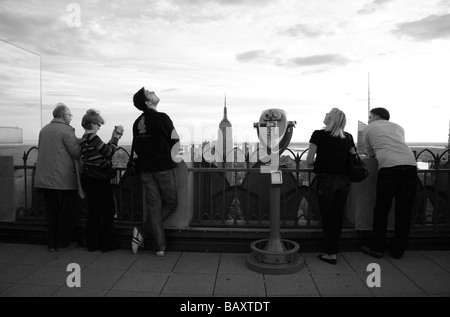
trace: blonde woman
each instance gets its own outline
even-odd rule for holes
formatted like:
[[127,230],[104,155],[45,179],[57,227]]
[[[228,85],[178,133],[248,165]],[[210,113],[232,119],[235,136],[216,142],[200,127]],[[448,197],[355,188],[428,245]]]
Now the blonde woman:
[[325,262],[335,265],[337,262],[337,256],[339,245],[339,241],[342,228],[345,206],[350,189],[351,183],[348,173],[348,158],[350,152],[354,152],[354,144],[352,136],[344,130],[346,123],[346,116],[342,111],[336,108],[332,108],[330,112],[326,114],[323,122],[325,125],[324,129],[314,131],[310,139],[309,149],[307,159],[307,163],[314,166],[313,171],[316,175],[319,207],[322,218],[322,224],[324,236],[326,254],[319,255],[319,259]]
[[113,194],[109,177],[100,178],[92,172],[92,166],[101,166],[112,158],[117,148],[118,143],[123,133],[123,126],[118,126],[113,130],[111,139],[108,143],[104,143],[97,134],[101,126],[105,123],[99,112],[94,109],[89,109],[82,119],[82,127],[86,130],[80,142],[83,164],[81,182],[86,194],[88,206],[87,225],[87,246],[89,251],[94,251],[99,249],[103,252],[115,250],[118,246],[114,238],[114,218],[115,208]]

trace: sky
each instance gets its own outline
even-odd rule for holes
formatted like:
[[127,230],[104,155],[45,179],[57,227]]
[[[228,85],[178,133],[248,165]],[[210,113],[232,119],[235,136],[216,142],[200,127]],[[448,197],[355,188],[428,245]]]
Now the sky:
[[134,93],[142,87],[154,91],[161,100],[157,108],[170,116],[184,144],[215,139],[226,101],[235,142],[257,141],[257,134],[253,126],[264,110],[275,108],[284,110],[288,120],[297,122],[291,142],[308,142],[313,131],[322,128],[325,115],[333,106],[343,110],[347,117],[346,130],[356,136],[358,120],[367,122],[370,82],[370,107],[385,107],[391,112],[391,120],[404,128],[407,142],[447,142],[449,137],[450,107],[449,85],[450,57],[450,0],[142,0],[82,1],[74,2],[57,0],[0,0],[0,127],[22,127],[25,140],[37,140],[40,127],[52,121],[52,111],[58,102],[66,103],[74,116],[72,123],[78,137],[82,136],[81,118],[89,108],[98,109],[106,121],[99,134],[105,140],[110,138],[113,127],[120,124],[126,129],[121,142],[131,142],[132,123],[141,113],[131,104]]

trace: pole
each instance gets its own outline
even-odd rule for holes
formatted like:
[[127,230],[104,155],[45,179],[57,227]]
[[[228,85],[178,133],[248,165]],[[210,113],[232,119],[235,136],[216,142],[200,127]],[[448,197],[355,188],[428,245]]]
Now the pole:
[[280,185],[271,185],[270,192],[270,237],[265,249],[266,250],[274,252],[282,252],[286,251],[286,250],[281,241],[280,226]]
[[43,126],[43,117],[42,100],[42,60],[41,55],[39,55],[40,67],[40,114],[41,130]]
[[370,113],[370,71],[368,74],[368,113],[367,117],[369,117]]

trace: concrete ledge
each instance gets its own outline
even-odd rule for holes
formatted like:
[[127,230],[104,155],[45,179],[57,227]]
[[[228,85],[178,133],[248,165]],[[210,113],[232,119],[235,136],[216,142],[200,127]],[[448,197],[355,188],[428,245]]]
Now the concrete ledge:
[[[189,229],[166,229],[167,244],[168,250],[173,251],[200,252],[251,253],[250,244],[254,241],[269,237],[269,231],[244,230],[236,231],[226,229],[210,231],[206,227],[201,230],[194,230]],[[0,222],[0,242],[35,244],[46,245],[46,230],[45,221],[41,218],[25,222],[11,223]],[[408,250],[450,250],[450,230],[438,232],[432,228],[428,230],[412,230]],[[299,252],[323,252],[323,234],[321,230],[314,230],[300,229],[296,231],[282,232],[282,237],[299,243],[300,247]],[[340,244],[340,252],[360,251],[360,246],[369,242],[371,237],[371,231],[344,230],[341,237]],[[135,223],[130,223],[126,225],[120,224],[115,225],[115,234],[122,249],[129,249],[131,240],[130,232]],[[86,226],[83,220],[76,227],[76,239],[82,246],[86,236]],[[392,236],[391,230],[388,234],[388,238]],[[146,248],[151,247],[146,244]]]

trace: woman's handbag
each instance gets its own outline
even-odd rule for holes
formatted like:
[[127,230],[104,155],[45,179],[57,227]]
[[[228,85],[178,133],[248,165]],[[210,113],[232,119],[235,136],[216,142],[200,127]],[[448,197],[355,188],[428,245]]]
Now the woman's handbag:
[[[349,155],[348,164],[349,170],[349,174],[351,182],[360,182],[367,178],[369,174],[369,171],[366,165],[362,160],[357,152],[356,146],[352,148],[356,151],[355,152],[354,154],[350,152]],[[354,144],[352,137],[351,138],[351,143]]]
[[112,166],[112,162],[110,160],[106,160],[101,163],[102,164],[96,165],[98,164],[92,164],[87,162],[83,162],[83,170],[82,168],[83,174],[84,174],[89,177],[92,178],[100,180],[109,180],[115,178],[117,174],[117,170]]
[[138,158],[135,158],[134,155],[134,149],[132,144],[131,152],[129,160],[127,164],[127,174],[130,176],[134,176],[140,173],[140,171],[138,165]]
[[350,153],[349,156],[349,175],[352,183],[353,182],[360,182],[367,178],[369,174],[369,171],[366,165],[362,160],[357,152],[355,152],[355,154]]
[[[111,159],[103,156],[101,162],[97,163],[91,163],[82,159],[81,161],[82,165],[81,171],[83,172],[81,174],[94,179],[107,181],[112,179],[117,176],[117,170],[113,166]],[[87,139],[82,141],[89,145],[89,141]]]

